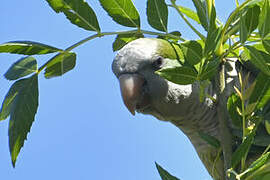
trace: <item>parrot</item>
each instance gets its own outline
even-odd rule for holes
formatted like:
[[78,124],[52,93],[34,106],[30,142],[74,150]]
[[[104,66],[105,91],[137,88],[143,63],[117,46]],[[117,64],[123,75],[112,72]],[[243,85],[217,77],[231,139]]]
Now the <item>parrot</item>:
[[[118,51],[112,63],[112,71],[119,81],[121,94],[123,102],[126,107],[131,114],[140,113],[153,116],[159,120],[170,122],[180,129],[187,137],[194,147],[199,157],[209,173],[213,178],[219,180],[224,178],[224,163],[222,158],[218,158],[220,151],[202,139],[198,132],[202,132],[211,136],[219,140],[221,139],[219,128],[219,124],[217,116],[217,107],[211,98],[205,96],[203,101],[200,100],[200,84],[196,81],[192,84],[180,85],[167,80],[156,73],[159,69],[170,68],[176,66],[180,66],[178,53],[179,49],[175,48],[167,40],[156,38],[139,38],[128,43]],[[226,84],[227,82],[226,98],[233,92],[233,86],[239,87],[239,82],[235,62],[230,62],[230,71],[226,72]],[[214,86],[210,83],[204,90],[208,94],[213,97],[218,96]]]

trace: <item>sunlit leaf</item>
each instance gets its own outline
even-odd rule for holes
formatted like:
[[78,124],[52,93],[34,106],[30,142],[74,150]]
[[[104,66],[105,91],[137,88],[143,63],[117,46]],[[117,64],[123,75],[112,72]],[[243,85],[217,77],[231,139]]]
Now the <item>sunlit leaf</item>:
[[157,30],[167,32],[168,14],[168,8],[165,2],[165,0],[147,0],[147,19],[150,26]]
[[186,7],[184,7],[179,5],[176,7],[178,7],[180,11],[188,17],[195,21],[199,24],[201,24],[201,23],[198,16],[196,12],[193,11],[193,10]]
[[21,54],[27,55],[44,54],[53,53],[57,52],[61,52],[62,50],[51,46],[36,42],[28,41],[13,41],[2,44],[0,44],[0,53],[4,53]]
[[9,145],[12,162],[13,166],[15,166],[16,160],[19,153],[24,144],[27,137],[27,133],[29,132],[35,117],[37,111],[38,105],[38,75],[31,76],[32,77],[16,81],[12,86],[10,90],[13,91],[13,97],[10,103],[12,107],[10,110],[9,133],[8,131],[9,137]]
[[4,75],[6,79],[11,80],[15,80],[28,75],[37,71],[37,64],[36,59],[30,56],[29,56],[22,58],[13,64]]
[[191,84],[196,81],[197,77],[197,73],[193,68],[185,67],[176,67],[174,68],[168,68],[162,69],[156,72],[158,74],[168,80],[174,83],[183,85],[190,84]]
[[119,50],[128,43],[136,39],[144,37],[143,34],[133,33],[135,34],[123,34],[117,35],[117,36],[114,42],[113,43],[113,51],[115,51]]
[[60,76],[71,70],[75,67],[76,63],[76,54],[74,53],[62,53],[57,55],[51,59],[49,64],[46,67],[45,72],[45,76],[46,78],[50,78]]
[[267,152],[267,153],[261,156],[248,167],[243,173],[244,174],[254,171],[262,166],[269,160],[270,156],[270,152]]
[[269,0],[265,0],[264,3],[261,14],[259,20],[259,27],[258,25],[259,32],[262,38],[264,38],[270,31],[270,27],[268,23],[265,22],[270,22],[270,2]]
[[131,27],[140,27],[140,18],[139,14],[131,0],[99,0],[102,6],[113,19],[116,22],[124,26]]
[[218,48],[218,45],[221,39],[220,37],[222,29],[221,27],[219,28],[217,28],[214,30],[209,31],[206,38],[205,46],[204,51],[204,55],[207,55],[209,52],[214,51]]
[[63,12],[70,21],[71,23],[76,25],[86,30],[100,32],[100,29],[98,21],[94,11],[93,10],[88,4],[88,3],[83,0],[46,0],[49,4],[57,13],[62,12]]
[[155,162],[156,167],[159,173],[162,180],[179,180],[177,177],[173,176],[164,169],[158,164]]
[[181,48],[183,52],[185,59],[190,65],[194,65],[200,62],[202,58],[202,48],[200,44],[196,41],[187,41],[183,43],[181,43]]

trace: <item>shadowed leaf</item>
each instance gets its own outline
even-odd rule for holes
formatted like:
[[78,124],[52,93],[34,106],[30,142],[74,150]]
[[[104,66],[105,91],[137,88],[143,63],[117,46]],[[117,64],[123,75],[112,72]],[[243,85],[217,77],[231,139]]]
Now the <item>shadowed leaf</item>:
[[220,143],[219,140],[214,137],[202,132],[198,132],[199,136],[210,145],[218,149],[220,147]]
[[88,3],[83,0],[46,0],[56,13],[63,12],[70,21],[71,23],[76,25],[86,30],[100,32],[100,29],[98,21],[94,11],[93,10],[88,4]]
[[12,41],[0,45],[0,53],[5,53],[20,54],[29,55],[42,54],[46,54],[58,52],[62,51],[62,50],[51,46],[36,42],[28,41]]
[[35,115],[37,111],[38,105],[38,77],[39,76],[35,75],[29,78],[19,80],[14,83],[10,89],[11,92],[7,94],[13,94],[13,98],[8,102],[12,103],[9,106],[10,113],[9,130],[8,135],[9,133],[9,147],[13,166],[15,166],[16,160],[21,148],[22,148],[27,137],[27,133],[30,132],[30,129],[34,120]]
[[190,84],[191,84],[197,80],[197,73],[193,68],[185,67],[176,67],[172,68],[168,68],[162,69],[156,72],[158,74],[168,80],[174,83],[183,85]]
[[195,7],[196,8],[199,19],[203,27],[207,32],[208,30],[208,24],[209,24],[206,5],[205,0],[192,0]]
[[236,94],[232,94],[228,99],[227,104],[227,109],[230,116],[232,120],[232,123],[237,127],[241,128],[242,126],[242,118],[237,111],[237,107],[241,107],[241,100]]
[[15,80],[30,74],[36,72],[37,70],[37,63],[35,58],[28,56],[29,57],[22,58],[13,64],[4,75],[6,79],[11,80]]
[[125,34],[117,35],[117,36],[114,42],[113,43],[113,51],[115,51],[119,50],[128,43],[136,39],[144,37],[143,34],[133,33],[135,34]]
[[116,22],[124,26],[131,27],[140,27],[140,19],[139,14],[132,2],[131,0],[99,0],[102,6],[106,11],[113,19]]
[[269,77],[270,75],[270,69],[268,64],[267,66],[267,63],[270,59],[270,55],[267,54],[263,52],[258,50],[255,48],[251,46],[245,46],[245,48],[247,48],[250,54],[250,61],[258,68],[264,73],[268,75]]
[[57,55],[51,59],[49,64],[46,66],[45,73],[45,78],[50,78],[60,76],[67,72],[71,70],[75,67],[76,63],[76,54],[74,53],[62,53]]
[[159,173],[162,180],[179,180],[177,177],[173,176],[164,169],[157,163],[155,162],[156,167]]
[[165,2],[165,0],[148,0],[147,3],[147,18],[148,22],[153,28],[158,30],[161,31],[167,32],[168,14],[168,8]]
[[259,32],[262,38],[263,38],[268,35],[270,31],[270,27],[268,23],[265,22],[270,22],[270,2],[269,0],[265,0],[264,3],[261,14],[259,20],[259,27],[258,25]]
[[196,41],[187,41],[181,44],[181,48],[183,52],[185,59],[190,65],[194,65],[200,62],[202,58],[202,48],[200,44]]

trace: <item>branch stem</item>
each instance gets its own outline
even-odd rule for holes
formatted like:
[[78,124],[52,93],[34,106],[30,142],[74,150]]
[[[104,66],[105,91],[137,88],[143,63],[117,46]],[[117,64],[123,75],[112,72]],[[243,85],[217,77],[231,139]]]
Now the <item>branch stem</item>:
[[111,35],[131,34],[137,33],[141,33],[151,35],[164,36],[180,40],[180,41],[184,41],[186,40],[178,36],[176,36],[172,34],[156,32],[144,30],[139,29],[135,29],[135,30],[122,31],[112,32],[103,32],[97,33],[86,38],[81,40],[78,42],[65,49],[64,51],[59,53],[55,56],[49,60],[38,69],[37,74],[38,74],[43,70],[44,70],[49,63],[55,59],[55,57],[56,57],[63,53],[68,52],[85,43],[89,41],[98,37],[101,37]]

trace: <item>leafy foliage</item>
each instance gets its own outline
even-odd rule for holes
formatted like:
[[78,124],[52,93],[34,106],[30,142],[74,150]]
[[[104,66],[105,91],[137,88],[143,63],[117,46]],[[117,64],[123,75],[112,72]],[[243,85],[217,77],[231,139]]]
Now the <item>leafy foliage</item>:
[[94,12],[90,6],[89,7],[88,3],[83,0],[47,0],[47,1],[54,11],[58,13],[63,12],[70,21],[72,23],[86,30],[100,32],[100,29],[97,18]]
[[[228,151],[225,147],[223,142],[207,134],[199,132],[200,137],[215,149],[222,148],[224,165],[227,169],[227,174],[234,174],[235,179],[255,179],[269,178],[270,170],[269,154],[270,114],[269,102],[270,96],[270,27],[266,22],[270,22],[270,0],[247,0],[240,4],[236,1],[236,7],[223,25],[217,17],[214,0],[192,0],[196,11],[177,4],[175,0],[170,0],[171,4],[166,4],[164,0],[148,0],[146,5],[147,15],[147,20],[150,26],[159,32],[141,29],[140,15],[131,0],[99,0],[101,6],[115,22],[123,26],[135,28],[131,30],[112,32],[101,32],[96,14],[85,0],[46,0],[55,13],[64,13],[71,23],[79,27],[96,33],[80,41],[64,50],[40,43],[29,41],[14,41],[6,43],[0,45],[0,53],[8,53],[28,55],[39,55],[53,53],[58,53],[38,68],[36,59],[30,56],[24,57],[13,64],[4,76],[9,80],[17,80],[11,87],[3,101],[0,113],[0,120],[5,120],[10,115],[9,128],[9,141],[11,158],[14,167],[18,155],[22,147],[33,122],[38,106],[38,75],[45,69],[45,78],[49,78],[61,76],[75,67],[76,63],[76,54],[71,51],[75,48],[95,38],[110,35],[117,35],[113,45],[113,51],[117,51],[132,40],[149,35],[164,39],[172,43],[178,58],[178,64],[172,67],[159,69],[156,73],[168,80],[177,84],[185,85],[199,82],[201,86],[202,97],[208,97],[214,102],[227,100],[223,108],[228,111],[233,125],[233,146],[229,144],[230,149],[235,149],[229,161],[226,155]],[[222,68],[232,56],[241,63],[242,71],[239,75],[239,86],[235,88],[235,93],[231,94],[228,99],[224,99],[223,92],[224,88],[221,83],[224,79],[225,73],[228,69],[222,72]],[[169,19],[168,6],[176,10],[187,25],[199,38],[194,40],[185,40],[179,31],[168,33],[168,23]],[[220,83],[218,97],[210,97],[203,89],[211,82]],[[159,174],[163,180],[177,180],[177,178],[171,175],[156,163]],[[205,32],[199,32],[189,20],[200,24]],[[247,164],[246,159],[254,153],[257,155]],[[254,83],[250,83],[249,75],[253,78]],[[264,152],[259,151],[260,148],[265,148]],[[31,74],[28,78],[20,79]],[[246,71],[252,73],[247,75]]]

